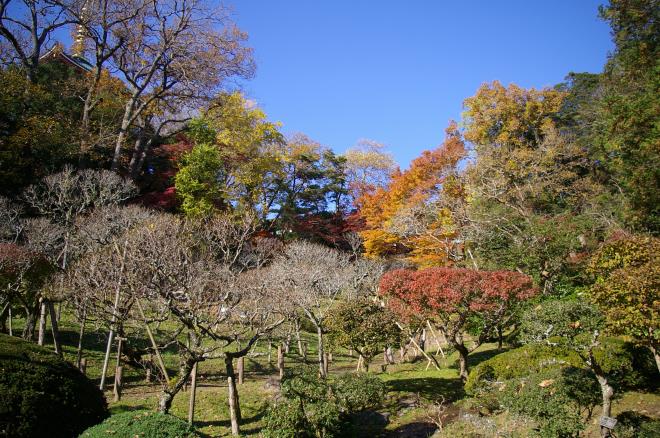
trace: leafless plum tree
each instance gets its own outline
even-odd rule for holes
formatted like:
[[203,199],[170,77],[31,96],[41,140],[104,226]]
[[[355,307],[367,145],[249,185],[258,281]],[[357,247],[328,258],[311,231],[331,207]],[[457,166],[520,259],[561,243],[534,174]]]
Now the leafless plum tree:
[[351,264],[348,256],[337,251],[320,245],[297,240],[286,247],[283,255],[277,258],[273,265],[274,280],[281,288],[289,291],[292,296],[292,301],[296,303],[312,324],[316,327],[318,340],[318,359],[320,376],[326,377],[327,373],[323,337],[325,329],[324,320],[335,299],[350,285],[351,273]]

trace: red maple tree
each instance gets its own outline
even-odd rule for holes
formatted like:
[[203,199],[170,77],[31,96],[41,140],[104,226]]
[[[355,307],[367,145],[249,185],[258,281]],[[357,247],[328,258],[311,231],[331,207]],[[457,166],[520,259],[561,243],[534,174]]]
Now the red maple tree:
[[[521,273],[509,271],[480,271],[462,268],[441,267],[424,269],[417,271],[401,269],[388,272],[381,279],[380,292],[388,301],[388,305],[403,318],[420,317],[434,321],[444,334],[448,342],[459,352],[460,377],[464,381],[468,378],[467,356],[495,333],[501,334],[502,330],[508,327],[519,303],[536,295],[537,290],[533,285],[531,278]],[[471,333],[474,345],[467,347],[465,337],[467,333]]]

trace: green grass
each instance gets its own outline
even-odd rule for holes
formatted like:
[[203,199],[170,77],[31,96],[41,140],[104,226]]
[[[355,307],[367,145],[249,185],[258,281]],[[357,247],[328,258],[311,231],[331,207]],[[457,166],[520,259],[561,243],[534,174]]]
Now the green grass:
[[[388,386],[388,396],[380,412],[389,416],[389,422],[385,427],[364,423],[364,436],[405,437],[417,432],[424,436],[425,431],[431,433],[434,428],[427,417],[428,405],[443,400],[449,406],[443,421],[448,424],[457,419],[461,413],[472,412],[458,376],[456,352],[444,358],[439,355],[440,370],[427,366],[427,360],[420,356],[416,361],[387,366],[387,372],[381,372],[382,356],[375,358],[371,368]],[[243,436],[257,436],[264,425],[263,417],[275,392],[265,384],[276,377],[276,348],[272,349],[272,364],[267,361],[267,340],[261,340],[255,350],[257,354],[246,358],[245,383],[238,386],[242,415],[241,432]],[[224,361],[210,360],[200,363],[198,370],[198,391],[196,397],[195,425],[204,436],[230,436],[230,429]],[[155,409],[160,391],[159,383],[146,383],[143,370],[124,367],[125,386],[121,402],[112,402],[111,385],[107,386],[106,394],[112,414],[138,409]],[[88,362],[88,376],[98,382],[108,333],[104,329],[94,330],[91,323],[84,340],[85,356]],[[614,403],[614,414],[628,410],[634,410],[653,417],[660,417],[660,396],[656,394],[629,393]],[[65,313],[60,324],[65,357],[69,361],[75,361],[78,331],[78,325]],[[510,436],[525,436],[530,427],[529,423],[500,413],[484,420],[497,430],[511,429]],[[330,372],[335,374],[355,371],[357,359],[342,350],[334,352]],[[187,418],[190,391],[179,393],[174,400],[171,413],[182,419]],[[486,344],[470,355],[469,364],[473,366],[499,353],[494,344]],[[297,352],[296,343],[292,340],[290,354],[285,358],[286,368],[300,367],[304,362]],[[307,364],[314,364],[316,357],[315,333],[302,333],[308,344]],[[164,361],[172,375],[177,371],[178,357],[175,351],[171,349],[164,352]],[[446,428],[452,437],[468,436],[469,429],[459,421]],[[113,356],[106,382],[112,383],[115,357]],[[591,425],[586,436],[598,436],[595,426]],[[22,320],[14,319],[14,328],[20,329]],[[138,339],[137,343],[147,346],[147,339]]]

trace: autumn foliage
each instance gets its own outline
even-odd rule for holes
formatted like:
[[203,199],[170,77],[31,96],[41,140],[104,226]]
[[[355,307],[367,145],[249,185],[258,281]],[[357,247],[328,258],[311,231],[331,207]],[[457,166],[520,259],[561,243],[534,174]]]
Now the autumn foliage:
[[[366,224],[366,229],[361,233],[364,240],[365,252],[367,256],[375,257],[409,252],[417,247],[415,258],[422,259],[429,254],[436,256],[441,253],[435,247],[426,252],[422,248],[429,246],[428,237],[418,232],[406,233],[396,229],[395,223],[398,216],[410,210],[443,196],[443,184],[454,172],[460,160],[465,157],[465,148],[456,124],[452,123],[447,130],[447,137],[443,144],[433,151],[424,151],[421,156],[414,160],[407,171],[395,171],[388,186],[365,194],[357,203],[360,213]],[[442,228],[440,224],[445,218],[438,217],[435,225]],[[448,238],[453,234],[452,227],[448,227]],[[444,259],[435,264],[444,264]]]
[[[401,269],[388,272],[381,278],[380,293],[388,299],[388,306],[405,319],[419,315],[436,323],[452,345],[460,353],[461,377],[467,379],[467,355],[496,331],[507,327],[518,303],[535,296],[537,292],[532,283],[531,278],[521,273],[509,271],[480,271],[461,268],[438,267],[425,269],[417,271]],[[470,350],[466,349],[464,337],[469,330],[475,337],[475,346]]]

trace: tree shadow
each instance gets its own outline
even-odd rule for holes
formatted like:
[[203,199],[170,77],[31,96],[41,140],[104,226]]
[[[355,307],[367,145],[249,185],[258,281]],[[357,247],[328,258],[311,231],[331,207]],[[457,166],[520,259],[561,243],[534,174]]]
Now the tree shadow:
[[451,402],[462,398],[465,394],[462,383],[459,378],[455,378],[451,379],[438,377],[420,377],[418,378],[412,378],[392,380],[386,382],[389,391],[407,392],[416,394],[429,400],[439,400],[442,396],[446,401]]
[[[251,430],[243,427],[259,421],[264,417],[266,412],[264,408],[257,413],[250,417],[243,417],[240,423],[242,433],[246,433]],[[210,426],[231,428],[231,423],[229,419],[226,420],[200,421],[195,421],[194,423],[197,428],[209,427]],[[255,430],[260,430],[260,428],[252,428]]]
[[113,406],[111,409],[112,415],[128,412],[134,411],[147,410],[152,410],[153,408],[154,407],[146,404],[140,404],[138,405],[131,406],[123,405]]
[[503,347],[501,350],[495,349],[479,351],[472,353],[468,356],[468,366],[473,367],[484,361],[496,356],[509,350],[511,348]]
[[385,436],[389,438],[424,438],[431,437],[437,429],[437,427],[434,423],[418,421],[402,425],[386,434]]

